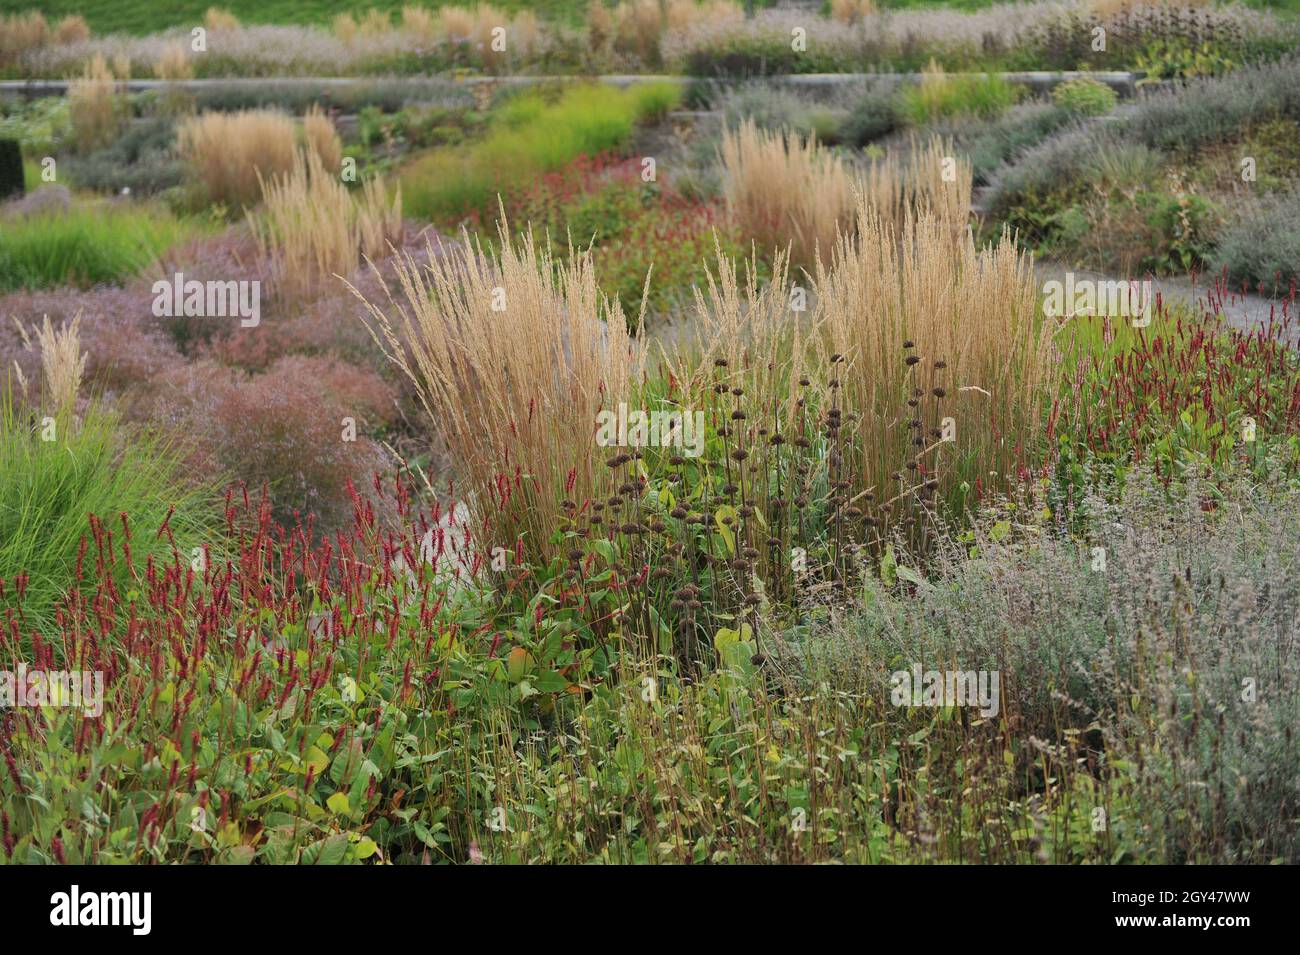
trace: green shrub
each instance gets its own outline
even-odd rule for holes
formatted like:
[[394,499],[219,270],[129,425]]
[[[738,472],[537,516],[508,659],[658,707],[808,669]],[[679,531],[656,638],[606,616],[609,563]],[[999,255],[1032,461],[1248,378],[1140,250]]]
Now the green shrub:
[[46,97],[27,102],[0,102],[0,138],[16,138],[28,156],[41,157],[54,153],[70,135],[71,124],[68,100],[64,97]]
[[1300,120],[1300,58],[1292,57],[1284,61],[1160,91],[1145,96],[1130,114],[1114,121],[1066,129],[1023,154],[1016,163],[998,176],[989,202],[998,215],[1013,207],[1026,205],[1029,196],[1070,191],[1087,178],[1089,166],[1108,153],[1133,143],[1163,155],[1191,154],[1209,144],[1236,142],[1253,126],[1281,119]]
[[[790,647],[790,663],[816,680],[829,679],[840,692],[889,701],[891,672],[914,666],[1000,672],[1002,715],[1020,739],[1073,739],[1058,765],[1067,777],[1076,754],[1112,783],[1109,798],[1130,794],[1126,811],[1108,810],[1112,854],[1106,860],[1271,862],[1294,858],[1300,846],[1293,820],[1298,795],[1289,768],[1295,764],[1300,737],[1290,729],[1300,714],[1300,667],[1284,648],[1292,637],[1289,622],[1300,609],[1300,589],[1288,575],[1276,573],[1294,559],[1300,495],[1288,484],[1239,485],[1219,508],[1207,510],[1204,485],[1189,486],[1169,501],[1160,478],[1138,473],[1117,503],[1097,502],[1084,542],[1048,531],[1026,547],[1007,539],[1011,522],[999,523],[946,553],[935,576],[915,590],[873,585],[862,609]],[[1268,673],[1269,699],[1243,705],[1243,675]],[[1224,614],[1233,620],[1231,639],[1224,639]],[[1099,571],[1094,547],[1106,556]]]
[[872,95],[861,99],[850,111],[841,128],[841,137],[842,141],[860,148],[880,139],[896,130],[903,123],[898,108],[892,96]]
[[1052,100],[1059,107],[1071,113],[1088,117],[1104,115],[1113,109],[1118,99],[1117,94],[1107,85],[1089,77],[1078,77],[1055,86],[1052,90]]
[[786,129],[806,135],[811,131],[808,119],[809,102],[788,88],[773,85],[770,81],[754,81],[721,88],[721,93],[715,93],[709,106],[721,112],[724,123],[729,126],[737,126],[747,118],[763,129]]
[[0,139],[0,201],[16,196],[21,196],[25,191],[25,173],[21,150],[18,141],[11,139]]
[[96,203],[77,206],[70,212],[10,221],[0,233],[0,291],[47,288],[70,284],[82,287],[118,283],[140,272],[163,252],[195,233],[196,225],[155,207],[144,209]]
[[1144,84],[1166,80],[1182,80],[1220,75],[1233,69],[1234,63],[1219,45],[1207,41],[1196,44],[1181,37],[1165,37],[1153,40],[1136,59],[1134,68],[1147,74],[1140,82]]
[[823,53],[814,46],[806,51],[792,50],[789,40],[778,37],[733,35],[692,49],[684,59],[683,72],[690,76],[712,79],[738,79],[780,75],[849,71],[856,67],[833,53]]
[[[8,390],[0,399],[0,566],[0,579],[6,582],[0,609],[20,606],[13,582],[19,574],[27,574],[26,594],[21,601],[22,613],[33,626],[50,633],[56,603],[75,582],[81,540],[92,535],[92,520],[98,520],[119,542],[122,538],[121,514],[128,515],[131,527],[132,566],[118,555],[111,574],[121,596],[143,587],[142,576],[149,555],[170,557],[172,544],[168,536],[157,536],[165,520],[177,547],[185,555],[215,537],[218,500],[211,490],[185,474],[168,444],[159,438],[123,430],[113,412],[93,403],[77,421],[64,414],[44,420],[15,406]],[[83,566],[84,577],[93,578],[97,553],[91,540]]]
[[1279,63],[1251,69],[1241,69],[1226,75],[1160,91],[1144,97],[1132,114],[1116,124],[1126,136],[1163,151],[1191,151],[1208,144],[1235,141],[1252,125],[1282,118],[1300,121],[1300,58],[1292,57]]
[[174,123],[169,119],[155,119],[133,126],[108,146],[80,156],[71,156],[64,160],[69,179],[80,187],[116,193],[128,188],[132,194],[151,195],[182,184],[185,176],[185,166],[174,153],[175,132]]
[[274,108],[298,115],[304,114],[312,105],[336,106],[345,112],[356,112],[371,105],[387,113],[395,113],[411,103],[428,103],[453,108],[469,109],[473,104],[473,93],[465,84],[442,78],[414,76],[397,79],[373,79],[341,86],[330,84],[319,86],[270,78],[255,84],[222,83],[218,80],[195,92],[197,111],[235,111],[251,109]]

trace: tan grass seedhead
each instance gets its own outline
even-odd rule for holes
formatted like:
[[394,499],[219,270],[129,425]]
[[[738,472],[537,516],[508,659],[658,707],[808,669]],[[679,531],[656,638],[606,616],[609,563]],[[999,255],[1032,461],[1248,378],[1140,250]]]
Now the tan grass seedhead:
[[193,79],[194,73],[193,66],[186,47],[178,42],[168,45],[162,52],[154,66],[154,73],[157,78],[164,81],[171,82]]
[[318,156],[323,167],[334,175],[338,175],[341,169],[342,157],[342,142],[333,122],[318,104],[313,104],[308,110],[303,119],[303,133],[305,146]]
[[178,129],[178,149],[183,158],[189,162],[206,191],[209,201],[236,209],[257,202],[261,195],[260,179],[284,175],[293,169],[297,152],[295,123],[286,113],[270,110],[248,110],[227,113],[209,112],[186,120]]
[[853,25],[861,22],[875,12],[874,0],[831,0],[830,5],[831,18],[836,21],[848,25]]
[[393,30],[390,14],[386,11],[373,8],[368,10],[358,24],[358,30],[361,36],[380,36]]
[[69,44],[83,42],[89,39],[91,35],[91,31],[84,17],[76,14],[62,18],[55,26],[53,32],[54,42],[60,44]]
[[117,129],[122,110],[116,97],[114,76],[103,56],[97,53],[86,65],[82,75],[71,80],[68,89],[69,111],[75,141],[79,149],[88,151],[106,144],[112,137]]
[[9,65],[18,63],[25,53],[41,48],[47,44],[49,37],[49,27],[45,18],[38,10],[25,13],[0,16],[0,64]]
[[510,27],[509,35],[511,48],[510,52],[516,57],[526,57],[532,55],[537,49],[541,39],[541,27],[538,18],[532,11],[524,10],[515,15]]
[[208,8],[205,14],[204,23],[207,30],[214,33],[218,32],[239,30],[240,26],[238,18],[232,13],[226,9],[213,6]]
[[262,180],[263,206],[247,216],[276,296],[283,301],[302,302],[316,294],[337,275],[349,277],[355,273],[363,253],[376,258],[401,234],[400,189],[390,203],[383,181],[377,177],[364,184],[359,201],[355,201],[338,176],[337,169],[326,169],[318,152],[307,148],[297,154],[290,172]]
[[340,13],[333,18],[332,25],[332,31],[342,42],[349,45],[353,43],[358,35],[359,29],[357,22],[350,13]]
[[790,260],[795,266],[810,267],[819,251],[828,256],[840,231],[851,225],[855,207],[856,179],[842,160],[820,147],[814,140],[780,132],[770,133],[758,128],[751,119],[745,121],[736,129],[725,130],[720,152],[724,175],[724,198],[729,216],[747,237],[766,250],[790,248]]
[[415,38],[423,45],[431,45],[439,38],[438,19],[432,10],[426,7],[411,5],[402,7],[401,16],[402,32]]
[[474,34],[475,24],[475,14],[466,8],[455,6],[442,7],[438,12],[439,30],[443,38],[453,43],[468,42]]
[[366,302],[372,335],[388,356],[415,384],[432,429],[444,440],[458,466],[458,487],[468,489],[469,504],[485,546],[513,547],[519,539],[529,559],[546,558],[554,550],[549,538],[563,523],[562,498],[590,499],[604,470],[603,452],[595,442],[597,412],[625,400],[642,367],[642,347],[630,337],[621,310],[601,293],[589,254],[579,251],[559,260],[528,237],[515,241],[503,223],[495,254],[465,234],[463,244],[428,251],[429,263],[419,266],[408,254],[400,262],[401,294],[384,302]]
[[[864,413],[861,473],[876,493],[896,491],[888,476],[909,455],[914,455],[924,472],[939,473],[947,488],[962,479],[1003,490],[1012,482],[1043,421],[1043,403],[1056,373],[1051,357],[1053,326],[1036,315],[1036,288],[1031,256],[1018,249],[1006,233],[994,246],[978,250],[968,229],[956,242],[950,225],[931,210],[906,213],[900,223],[889,222],[865,197],[860,198],[854,230],[843,236],[829,265],[818,264],[814,287],[819,315],[817,347],[821,360],[835,352],[847,357],[847,372],[842,376],[845,404]],[[900,418],[912,413],[921,422],[927,450],[918,452]],[[957,440],[942,443],[937,433],[945,416],[954,419]],[[967,473],[950,465],[964,460]]]
[[[61,416],[70,415],[74,411],[88,356],[81,351],[79,336],[81,312],[78,312],[70,323],[54,328],[48,315],[36,330],[34,343],[29,332],[21,322],[14,320],[25,348],[40,350],[43,374],[43,397],[47,406]],[[24,396],[28,391],[28,384],[19,365],[15,363],[19,384]]]
[[612,40],[615,29],[615,20],[613,12],[603,0],[590,0],[588,5],[586,21],[588,34],[588,44],[594,50],[601,50]]
[[626,0],[614,9],[614,47],[618,52],[635,55],[641,63],[653,65],[660,61],[660,45],[665,25],[664,12],[658,0]]

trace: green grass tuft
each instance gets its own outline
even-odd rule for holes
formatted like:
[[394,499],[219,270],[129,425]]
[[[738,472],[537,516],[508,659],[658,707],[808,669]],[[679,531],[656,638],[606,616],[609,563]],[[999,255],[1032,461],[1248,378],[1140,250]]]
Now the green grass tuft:
[[71,211],[7,222],[0,234],[0,292],[54,287],[69,284],[81,287],[118,283],[139,273],[166,250],[193,235],[198,226],[159,209],[113,208],[96,203],[77,206]]
[[494,128],[481,140],[469,146],[439,149],[413,161],[401,176],[404,204],[412,216],[453,222],[473,212],[489,216],[495,208],[498,194],[509,188],[533,184],[539,175],[560,169],[580,155],[592,156],[625,147],[637,122],[659,120],[678,101],[679,89],[669,84],[652,84],[621,91],[605,86],[579,86],[566,91],[555,103],[547,103],[539,93],[525,93],[502,106],[494,118]]
[[948,76],[928,73],[920,84],[904,88],[901,92],[901,113],[911,125],[922,126],[939,120],[962,116],[973,116],[985,119],[995,119],[1017,102],[1020,89],[997,74]]
[[[0,402],[0,574],[6,584],[0,608],[20,608],[30,627],[55,633],[53,617],[57,602],[73,585],[81,539],[91,535],[90,515],[96,515],[113,534],[117,557],[110,576],[123,599],[140,585],[136,577],[143,574],[148,555],[171,557],[171,542],[156,535],[171,511],[168,527],[187,562],[193,549],[216,539],[219,528],[217,497],[211,486],[188,479],[165,440],[154,436],[123,431],[115,414],[93,403],[79,420],[43,418],[15,405],[7,388]],[[121,513],[129,515],[134,576],[121,553]],[[82,568],[86,588],[96,576],[96,549],[91,540]],[[29,575],[25,598],[18,602],[14,579],[23,572]]]

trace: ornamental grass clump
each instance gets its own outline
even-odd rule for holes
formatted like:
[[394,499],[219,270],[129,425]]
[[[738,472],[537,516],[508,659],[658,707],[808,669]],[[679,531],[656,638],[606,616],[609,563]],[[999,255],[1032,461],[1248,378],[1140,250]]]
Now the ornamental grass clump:
[[561,259],[535,244],[531,236],[514,239],[503,222],[495,252],[465,234],[463,243],[428,249],[428,263],[418,264],[408,253],[397,260],[400,293],[385,303],[365,300],[372,335],[389,358],[412,380],[429,421],[457,464],[458,484],[488,542],[543,558],[555,552],[551,537],[561,525],[561,500],[591,497],[602,462],[594,435],[598,411],[625,398],[640,372],[643,347],[633,340],[619,305],[601,294],[589,253],[572,251]]
[[374,258],[384,256],[389,243],[397,241],[401,232],[401,195],[399,186],[391,200],[381,178],[376,176],[364,183],[359,200],[355,200],[341,181],[326,168],[316,149],[300,150],[290,173],[262,181],[263,206],[248,215],[263,260],[267,262],[274,291],[283,300],[298,302],[309,297],[334,275],[350,276],[355,272],[363,255]]
[[[829,263],[817,267],[814,289],[820,312],[817,343],[822,354],[839,353],[848,359],[842,379],[845,403],[862,411],[861,464],[864,485],[890,497],[893,488],[933,469],[932,454],[947,459],[940,481],[944,495],[1003,490],[1024,474],[1056,373],[1051,358],[1054,327],[1036,314],[1036,289],[1031,260],[1005,233],[997,244],[979,249],[967,229],[956,242],[951,226],[932,211],[906,215],[900,224],[888,221],[864,197],[858,205],[856,228],[842,237]],[[898,458],[910,448],[909,476],[895,469]],[[910,427],[899,427],[898,408],[911,408]]]
[[296,153],[294,121],[286,114],[272,110],[247,110],[229,113],[208,112],[187,120],[178,129],[178,151],[193,167],[209,202],[224,204],[234,209],[255,203],[261,197],[261,180],[287,174],[294,166]]
[[948,226],[955,240],[960,241],[967,230],[973,177],[969,161],[956,156],[949,142],[934,138],[922,145],[914,142],[906,160],[892,155],[858,171],[815,141],[792,133],[763,131],[748,118],[738,128],[725,130],[719,155],[724,173],[724,197],[729,216],[743,234],[757,242],[762,253],[788,248],[792,265],[811,269],[816,259],[829,257],[840,235],[853,230],[861,201],[866,203],[896,229],[910,210],[930,209]]

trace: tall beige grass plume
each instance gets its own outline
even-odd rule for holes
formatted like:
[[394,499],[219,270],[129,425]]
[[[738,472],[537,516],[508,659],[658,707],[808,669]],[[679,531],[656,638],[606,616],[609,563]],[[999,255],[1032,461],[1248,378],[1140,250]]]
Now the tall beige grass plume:
[[874,0],[830,0],[830,14],[833,20],[846,25],[854,25],[860,23],[875,12],[875,5]]
[[81,75],[72,79],[68,87],[69,112],[74,139],[79,149],[86,151],[100,147],[110,141],[118,126],[122,110],[115,95],[116,87],[115,78],[103,55],[97,53],[87,62]]
[[332,120],[318,104],[311,104],[303,119],[303,135],[305,147],[316,153],[320,159],[323,167],[334,175],[339,175],[342,162],[342,141]]
[[792,133],[764,131],[748,118],[737,127],[725,130],[719,153],[724,174],[723,195],[728,215],[747,237],[767,250],[789,248],[790,261],[796,266],[810,267],[818,254],[829,255],[839,233],[852,223],[855,207],[856,177],[840,158],[821,148],[814,139]]
[[75,43],[84,42],[90,38],[91,32],[86,20],[81,15],[69,15],[58,21],[53,30],[53,39],[55,43],[66,45]]
[[232,112],[206,112],[186,120],[178,127],[178,152],[190,165],[211,202],[225,204],[235,209],[256,203],[261,196],[261,180],[283,175],[293,169],[297,153],[295,124],[289,115],[275,110],[247,110]]
[[597,413],[627,398],[643,367],[644,347],[630,336],[620,307],[601,293],[590,255],[580,249],[557,259],[527,236],[516,240],[503,222],[495,252],[465,234],[460,244],[427,249],[428,263],[419,264],[407,253],[399,261],[400,292],[383,301],[366,301],[368,326],[376,342],[415,386],[432,430],[444,441],[458,467],[457,480],[483,539],[493,546],[514,547],[517,541],[529,557],[544,559],[557,551],[550,537],[564,521],[563,498],[580,501],[593,497],[605,470],[602,450],[595,441]]
[[210,33],[237,31],[241,25],[237,17],[227,9],[213,6],[207,9],[204,18],[204,25]]
[[164,48],[154,65],[154,73],[157,78],[164,81],[171,82],[193,79],[194,69],[188,51],[182,43],[171,43]]
[[402,232],[400,187],[391,201],[382,179],[375,177],[364,184],[356,201],[339,179],[337,171],[326,168],[315,149],[300,150],[289,172],[261,180],[263,204],[247,216],[271,280],[272,291],[279,299],[298,302],[311,298],[336,276],[350,277],[357,269],[362,255],[380,257]]
[[[1043,398],[1051,392],[1057,368],[1051,358],[1054,326],[1038,314],[1032,256],[1019,249],[1007,234],[990,247],[977,248],[969,229],[955,239],[951,224],[929,209],[905,212],[900,222],[890,222],[865,196],[860,198],[854,228],[844,233],[829,263],[819,263],[813,286],[819,317],[817,347],[823,358],[836,352],[847,357],[847,371],[841,375],[844,401],[864,413],[861,472],[877,493],[888,489],[890,472],[916,451],[909,444],[918,436],[901,426],[909,416],[922,419],[920,431],[934,455],[976,468],[964,478],[1005,490],[1043,423]],[[921,461],[950,484],[964,477],[957,470],[938,467],[938,461]],[[937,436],[944,417],[952,418],[956,440],[942,443]]]
[[[60,415],[71,414],[74,409],[83,378],[88,355],[81,351],[79,333],[82,314],[79,310],[70,323],[54,328],[48,315],[44,316],[43,324],[35,329],[35,342],[24,325],[15,318],[15,324],[26,349],[40,351],[43,376],[43,398],[47,406]],[[19,365],[15,362],[18,382],[23,393],[28,393],[28,384]]]

